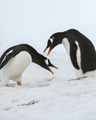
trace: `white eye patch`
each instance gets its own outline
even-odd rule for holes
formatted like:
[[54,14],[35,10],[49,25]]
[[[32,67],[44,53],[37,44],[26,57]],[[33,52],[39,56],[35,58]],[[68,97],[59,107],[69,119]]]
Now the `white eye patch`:
[[51,43],[53,43],[54,38],[50,38]]
[[48,60],[49,59],[45,60],[45,62],[48,66],[49,63]]

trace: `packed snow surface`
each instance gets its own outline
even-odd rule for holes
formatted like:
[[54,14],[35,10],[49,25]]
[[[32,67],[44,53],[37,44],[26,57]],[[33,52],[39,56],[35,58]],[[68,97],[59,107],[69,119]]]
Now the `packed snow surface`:
[[52,69],[54,73],[54,75],[53,75],[48,71],[35,64],[31,63],[30,65],[24,73],[22,79],[22,84],[24,85],[20,86],[16,85],[17,84],[11,81],[10,82],[10,86],[12,87],[7,87],[3,86],[1,80],[0,83],[0,120],[96,120],[96,77],[83,79],[82,80],[72,81],[67,81],[69,80],[76,77],[74,71],[74,69],[68,56],[66,52],[65,51],[59,52],[53,52],[52,50],[52,52],[48,57],[54,65],[58,67],[58,70],[53,68]]

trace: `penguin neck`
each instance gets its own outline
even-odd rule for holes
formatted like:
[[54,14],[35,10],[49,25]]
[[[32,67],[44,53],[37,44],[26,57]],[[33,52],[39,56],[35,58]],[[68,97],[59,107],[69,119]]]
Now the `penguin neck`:
[[31,57],[32,55],[32,62],[36,63],[36,64],[40,65],[40,61],[42,61],[43,57],[43,56],[36,51],[33,53],[32,53]]
[[57,32],[58,36],[57,38],[56,36],[56,40],[53,45],[53,48],[58,45],[61,44],[62,44],[63,39],[64,39],[66,34],[64,33],[66,32],[63,32],[59,34]]
[[37,62],[36,58],[37,59],[39,55],[38,54],[36,51],[30,51],[31,59],[32,57],[32,62],[36,63]]
[[27,49],[26,50],[30,55],[32,59],[32,62],[36,62],[35,61],[38,56],[38,53],[32,46],[28,45],[26,45]]

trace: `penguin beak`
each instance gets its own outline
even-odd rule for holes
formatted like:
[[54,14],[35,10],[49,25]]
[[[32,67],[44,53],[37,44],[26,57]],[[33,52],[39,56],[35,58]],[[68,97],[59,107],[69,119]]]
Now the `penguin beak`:
[[52,65],[50,61],[49,60],[49,64],[48,68],[51,73],[54,74],[52,70],[49,68],[52,67],[56,69],[58,69],[56,66]]
[[[54,72],[50,69],[51,65],[50,68],[48,65],[48,68],[51,73],[54,74]],[[54,66],[52,67],[57,69],[58,69],[58,68]]]
[[54,74],[53,71],[49,68],[51,67],[48,67],[49,71],[53,74]]
[[49,55],[52,49],[52,46],[50,46],[49,49],[47,56]]
[[48,49],[49,49],[48,52],[47,57],[49,55],[52,49],[52,46],[48,46],[50,47],[46,47],[46,50],[45,48],[44,52]]
[[48,40],[47,46],[44,51],[45,52],[48,48],[49,50],[47,55],[49,55],[52,49],[52,44],[50,40]]

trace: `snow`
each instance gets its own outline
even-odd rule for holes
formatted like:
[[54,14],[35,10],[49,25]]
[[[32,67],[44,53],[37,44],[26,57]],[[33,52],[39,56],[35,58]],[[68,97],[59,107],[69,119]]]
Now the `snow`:
[[[54,65],[58,67],[58,70],[53,68],[52,69],[54,73],[54,75],[53,75],[48,71],[35,64],[32,63],[24,73],[23,75],[22,82],[22,86],[15,85],[17,84],[11,81],[9,85],[14,85],[14,87],[4,87],[0,81],[0,120],[96,120],[96,77],[83,79],[82,80],[74,81],[68,81],[68,80],[76,77],[74,71],[73,67],[67,54],[65,51],[59,52],[61,51],[57,52],[52,51],[52,52],[48,57]],[[46,56],[46,53],[43,54]]]
[[[7,87],[3,86],[0,80],[0,120],[96,120],[96,77],[83,79],[76,81],[68,81],[68,80],[76,77],[74,71],[73,67],[67,54],[64,50],[64,46],[57,46],[48,57],[54,65],[58,67],[58,70],[52,68],[54,75],[53,75],[48,71],[35,64],[32,63],[24,73],[22,80],[22,86],[18,86],[11,80],[10,83],[11,87]],[[0,53],[4,52],[8,48],[14,45],[22,43],[26,43],[32,45],[36,50],[42,54],[42,51],[46,48],[47,41],[52,34],[56,32],[60,32],[65,31],[69,29],[74,28],[78,30],[90,39],[96,47],[96,16],[93,14],[96,10],[96,1],[80,0],[81,1],[74,0],[70,1],[60,0],[59,1],[53,0],[47,0],[49,1],[42,0],[38,1],[38,0],[32,1],[34,0],[0,0],[0,16],[1,14],[0,23]],[[46,53],[43,54],[46,56]],[[82,5],[82,10],[81,8]]]

